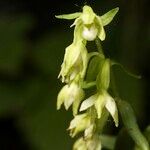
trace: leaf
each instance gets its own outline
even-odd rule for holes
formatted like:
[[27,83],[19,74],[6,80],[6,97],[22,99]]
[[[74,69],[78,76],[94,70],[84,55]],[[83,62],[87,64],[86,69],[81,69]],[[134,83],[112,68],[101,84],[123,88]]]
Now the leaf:
[[116,141],[116,136],[104,135],[104,134],[100,136],[100,141],[101,139],[102,146],[110,150],[114,150],[115,145]]
[[59,15],[54,16],[59,19],[69,19],[67,20],[75,19],[81,15],[81,13],[80,12],[76,12],[76,13],[67,14]]
[[146,136],[149,143],[150,145],[150,125],[145,129],[144,134]]
[[138,125],[136,121],[135,115],[132,108],[130,104],[125,101],[121,100],[117,100],[118,108],[123,122],[128,132],[136,144],[139,148],[139,149],[144,150],[149,150],[149,146],[148,142],[144,136],[141,132]]
[[112,65],[116,65],[120,67],[121,67],[122,70],[128,75],[132,77],[137,79],[141,79],[141,76],[139,75],[134,74],[130,72],[126,69],[125,68],[123,65],[117,62],[113,61],[111,61],[111,65],[114,66]]
[[105,26],[109,24],[113,19],[115,15],[116,15],[119,10],[119,7],[115,8],[106,13],[102,16],[100,17],[102,21],[103,26]]

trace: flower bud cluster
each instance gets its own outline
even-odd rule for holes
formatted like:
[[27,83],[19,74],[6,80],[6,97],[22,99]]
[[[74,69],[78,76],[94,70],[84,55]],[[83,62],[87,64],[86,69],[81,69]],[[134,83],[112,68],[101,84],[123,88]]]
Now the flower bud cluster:
[[[75,136],[80,132],[84,132],[84,135],[75,142],[73,149],[76,150],[100,150],[102,146],[101,145],[100,138],[98,134],[100,129],[99,128],[99,123],[104,123],[97,120],[105,120],[104,115],[105,111],[108,111],[112,117],[114,121],[116,126],[118,126],[118,113],[115,101],[108,91],[110,83],[110,75],[111,61],[103,55],[103,57],[101,57],[102,54],[96,53],[97,57],[100,56],[101,60],[98,64],[100,67],[97,75],[96,76],[96,81],[94,81],[96,86],[96,90],[95,94],[83,100],[86,96],[83,87],[83,83],[86,83],[85,79],[86,80],[88,65],[92,58],[89,56],[94,56],[95,53],[89,53],[86,47],[87,41],[93,41],[97,38],[102,41],[105,39],[105,33],[104,26],[110,23],[113,18],[117,12],[118,8],[112,10],[102,16],[98,16],[93,12],[92,8],[87,5],[83,7],[83,11],[81,12],[65,15],[56,16],[57,18],[64,19],[75,19],[74,23],[70,27],[75,26],[73,43],[66,48],[63,62],[61,66],[61,70],[58,77],[60,77],[63,83],[67,83],[61,90],[58,95],[57,102],[57,109],[60,109],[63,103],[67,111],[72,104],[74,118],[71,122],[69,128],[71,138]],[[85,111],[81,114],[78,114],[78,110],[79,112]]]

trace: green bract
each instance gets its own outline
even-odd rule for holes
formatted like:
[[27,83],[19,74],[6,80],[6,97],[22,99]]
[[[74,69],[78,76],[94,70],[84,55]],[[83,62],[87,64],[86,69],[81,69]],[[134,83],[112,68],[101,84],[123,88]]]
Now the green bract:
[[97,87],[99,90],[104,89],[102,90],[107,90],[109,88],[110,80],[110,60],[109,59],[105,59],[105,61],[104,59],[101,65],[101,68],[98,75],[96,81],[97,81],[96,84],[97,82]]

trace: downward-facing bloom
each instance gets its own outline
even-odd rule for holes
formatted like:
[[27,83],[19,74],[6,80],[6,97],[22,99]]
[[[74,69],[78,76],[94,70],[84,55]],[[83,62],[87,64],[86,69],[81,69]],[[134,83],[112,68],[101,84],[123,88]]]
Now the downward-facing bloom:
[[101,150],[101,148],[102,148],[100,139],[99,135],[92,135],[94,136],[88,139],[85,139],[82,137],[78,139],[75,143],[73,147],[73,150]]
[[105,30],[104,30],[102,22],[99,16],[98,16],[93,12],[92,8],[86,5],[86,6],[83,7],[83,11],[79,17],[75,19],[74,24],[73,22],[72,26],[76,25],[74,26],[82,27],[82,32],[81,30],[82,34],[81,32],[83,38],[88,41],[94,41],[97,36],[103,41],[105,38]]
[[64,82],[68,83],[78,78],[79,79],[85,78],[84,77],[87,66],[88,60],[87,54],[88,56],[86,48],[82,41],[77,42],[79,43],[73,43],[69,46],[66,49],[64,59],[62,64],[61,69],[59,76],[60,77],[61,75],[62,79],[62,82]]
[[70,130],[70,135],[73,137],[80,132],[81,132],[89,128],[91,124],[91,116],[87,113],[83,113],[85,114],[76,115],[74,119],[70,122],[70,125],[68,129]]
[[93,95],[87,99],[82,102],[80,109],[80,111],[83,111],[91,107],[92,106],[94,106],[97,112],[97,117],[100,118],[101,118],[102,113],[104,108],[106,108],[113,118],[116,126],[118,126],[118,112],[117,107],[115,101],[107,92],[108,91],[102,91],[98,93],[97,93],[94,95]]
[[87,150],[86,142],[82,136],[81,138],[80,138],[74,143],[73,150]]
[[67,111],[69,107],[73,104],[73,114],[76,115],[78,110],[79,105],[81,101],[82,99],[83,101],[84,96],[84,92],[82,88],[79,85],[74,82],[72,82],[69,86],[68,84],[63,87],[59,93],[57,99],[57,109],[60,109],[62,104],[64,103],[65,108]]
[[95,14],[90,6],[85,5],[82,12],[72,13],[74,14],[68,14],[56,16],[57,18],[62,19],[75,19],[74,23],[71,25],[74,26],[74,25],[78,27],[78,28],[82,28],[81,33],[83,38],[88,41],[93,41],[98,36],[101,41],[105,40],[106,35],[105,33],[104,26],[108,25],[113,19],[117,12],[118,12],[119,8],[117,8],[113,9],[102,16],[99,16]]

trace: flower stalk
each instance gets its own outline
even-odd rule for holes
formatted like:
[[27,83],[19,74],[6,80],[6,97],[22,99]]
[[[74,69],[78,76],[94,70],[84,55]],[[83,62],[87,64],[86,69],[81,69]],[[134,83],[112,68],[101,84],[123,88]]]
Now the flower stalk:
[[[61,108],[62,104],[64,104],[66,110],[68,110],[72,104],[74,119],[70,123],[68,130],[70,131],[70,136],[73,137],[80,133],[83,133],[82,137],[79,138],[75,143],[72,150],[101,150],[103,145],[101,142],[100,136],[103,132],[103,129],[108,119],[109,115],[113,118],[115,126],[118,127],[119,123],[118,114],[118,110],[115,99],[119,96],[116,91],[116,88],[114,87],[114,97],[109,93],[110,85],[110,80],[114,86],[113,80],[111,73],[112,62],[110,58],[106,58],[103,51],[102,47],[101,42],[105,40],[106,34],[104,27],[110,23],[118,12],[119,8],[113,9],[101,16],[97,15],[90,6],[85,5],[82,10],[82,12],[78,12],[70,14],[66,14],[57,16],[56,17],[60,19],[69,19],[67,20],[76,19],[71,26],[72,28],[74,25],[74,34],[73,43],[66,48],[65,54],[63,62],[61,66],[61,70],[58,77],[66,84],[61,90],[58,95],[57,100],[57,109]],[[97,52],[89,53],[87,47],[87,42],[89,42],[94,40],[97,47]],[[95,93],[88,98],[85,94],[85,90],[90,88],[95,88]]]

